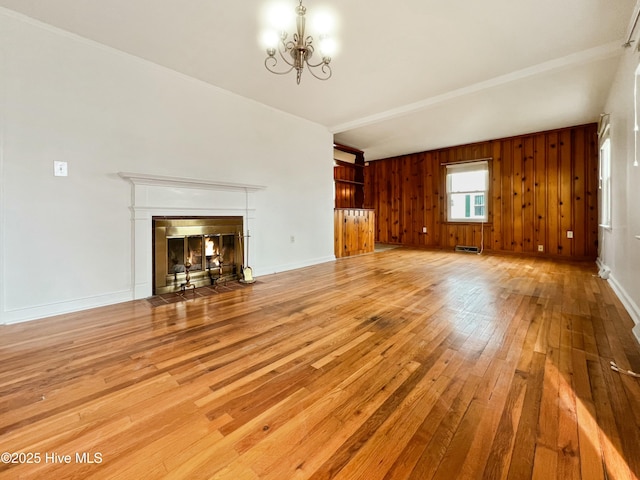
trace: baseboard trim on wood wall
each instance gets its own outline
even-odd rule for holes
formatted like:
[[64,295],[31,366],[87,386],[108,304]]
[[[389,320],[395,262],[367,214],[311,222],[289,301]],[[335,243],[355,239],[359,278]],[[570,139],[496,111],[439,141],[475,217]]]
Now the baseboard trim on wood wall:
[[[597,258],[591,255],[587,256],[576,256],[556,255],[545,253],[520,252],[504,250],[497,250],[485,247],[479,254],[512,257],[538,258],[540,259],[574,263],[593,262],[600,266]],[[409,248],[429,251],[448,252],[455,252],[455,246],[436,246],[416,244],[407,244],[388,242],[380,242],[376,240],[376,244],[379,244],[396,247],[405,247]]]

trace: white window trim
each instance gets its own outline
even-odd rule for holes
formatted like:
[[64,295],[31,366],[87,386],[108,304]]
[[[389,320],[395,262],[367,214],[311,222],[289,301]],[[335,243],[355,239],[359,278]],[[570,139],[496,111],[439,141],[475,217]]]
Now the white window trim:
[[[638,167],[638,133],[640,129],[638,123],[638,77],[640,74],[640,62],[635,69],[634,76],[634,113],[633,136],[634,140],[633,163],[633,167]],[[609,118],[607,115],[606,120],[607,118],[606,128],[610,127],[608,123]]]
[[608,230],[612,230],[612,220],[611,169],[611,150],[610,127],[608,117],[603,117],[602,124],[599,134],[599,183],[598,187],[599,193],[599,226]]
[[[489,218],[488,212],[489,206],[489,168],[488,161],[483,160],[460,163],[446,164],[446,181],[445,190],[447,205],[447,209],[446,214],[448,223],[487,223]],[[451,201],[450,197],[452,192],[450,192],[451,186],[451,173],[461,173],[473,171],[480,171],[484,170],[486,176],[485,181],[484,200],[484,217],[480,218],[451,218]],[[467,192],[453,192],[454,193],[463,193],[474,194],[479,192],[475,190]],[[475,207],[472,203],[471,208]]]

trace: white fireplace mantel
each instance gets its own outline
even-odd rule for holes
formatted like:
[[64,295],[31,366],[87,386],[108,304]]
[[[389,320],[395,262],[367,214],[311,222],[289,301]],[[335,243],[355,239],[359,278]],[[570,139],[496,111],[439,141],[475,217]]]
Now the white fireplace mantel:
[[165,186],[191,188],[199,188],[219,190],[239,190],[247,192],[253,192],[266,189],[266,186],[224,182],[218,181],[179,177],[175,177],[136,173],[124,172],[119,172],[118,175],[122,178],[128,180],[135,185]]
[[124,172],[118,172],[119,177],[131,183],[132,241],[133,245],[132,272],[133,298],[138,299],[152,296],[152,225],[154,216],[242,216],[246,235],[250,219],[252,223],[257,217],[252,196],[257,192],[266,189],[264,186],[188,178]]

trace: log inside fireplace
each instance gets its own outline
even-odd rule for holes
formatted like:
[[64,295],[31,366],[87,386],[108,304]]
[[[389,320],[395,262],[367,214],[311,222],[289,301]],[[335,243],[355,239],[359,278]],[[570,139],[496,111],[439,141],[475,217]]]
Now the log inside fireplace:
[[186,270],[185,265],[189,262],[190,283],[197,287],[215,285],[219,282],[237,279],[243,262],[241,240],[243,232],[243,217],[227,216],[223,217],[153,217],[153,295],[180,291],[182,286],[186,281]]

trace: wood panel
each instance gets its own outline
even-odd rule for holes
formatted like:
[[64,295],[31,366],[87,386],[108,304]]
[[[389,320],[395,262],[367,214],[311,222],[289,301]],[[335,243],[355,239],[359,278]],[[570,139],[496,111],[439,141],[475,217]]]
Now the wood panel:
[[523,212],[522,216],[523,242],[523,251],[529,253],[534,253],[535,226],[537,222],[535,220],[535,199],[534,192],[536,191],[534,170],[535,164],[535,136],[524,137],[522,188],[522,204]]
[[584,257],[587,245],[587,235],[588,227],[586,220],[588,215],[586,199],[586,186],[585,182],[586,178],[587,162],[583,160],[587,157],[585,137],[585,131],[576,128],[573,132],[572,144],[574,147],[572,153],[572,167],[573,181],[572,192],[573,196],[571,203],[573,206],[573,217],[572,221],[574,236],[572,255],[579,257]]
[[490,241],[485,242],[489,249],[495,249],[497,245],[502,244],[502,191],[502,155],[499,144],[493,141],[491,156],[493,159],[490,171],[491,178],[490,189],[489,216],[493,220],[489,228],[491,234]]
[[339,258],[373,252],[375,247],[375,212],[372,210],[360,209],[334,209],[334,252],[336,257]]
[[538,246],[542,245],[543,253],[547,244],[547,216],[547,205],[546,190],[544,187],[546,183],[547,167],[547,136],[540,134],[535,136],[534,144],[533,173],[534,176],[533,181],[535,196],[534,200],[535,204],[533,218],[534,216],[534,230],[535,230],[533,246],[535,253],[539,251]]
[[523,182],[524,156],[523,145],[524,139],[520,138],[512,143],[512,163],[513,167],[512,172],[512,185],[513,195],[512,210],[513,251],[518,253],[523,252],[524,224],[523,222],[524,210],[524,196],[523,192],[524,188]]
[[447,252],[399,248],[258,278],[256,284],[208,289],[209,295],[175,296],[175,303],[158,305],[144,299],[22,324],[0,326],[0,433],[2,451],[33,455],[11,457],[0,462],[0,479],[267,479],[417,479],[635,479],[640,477],[640,383],[609,369],[612,360],[625,369],[640,370],[640,347],[631,334],[633,322],[606,282],[594,275],[596,266],[583,262],[560,262],[532,256],[465,256]]
[[547,223],[546,221],[548,235],[547,239],[546,250],[552,255],[557,255],[561,252],[560,243],[561,231],[559,214],[558,210],[559,198],[559,153],[560,149],[558,132],[550,132],[547,136],[547,142],[548,146],[547,155],[547,174],[545,180],[546,185],[547,213]]
[[426,172],[427,188],[425,195],[425,200],[428,205],[425,223],[427,227],[426,240],[427,238],[426,246],[433,247],[440,245],[442,236],[442,223],[444,219],[442,212],[444,203],[440,194],[442,185],[440,176],[441,172],[439,167],[440,161],[440,157],[438,152],[435,152],[426,154],[426,162],[424,166]]
[[[503,160],[502,164],[501,189],[501,196],[502,200],[497,202],[502,208],[502,236],[504,241],[502,245],[495,245],[495,250],[514,251],[515,242],[514,237],[514,199],[515,193],[514,188],[515,184],[513,171],[514,167],[513,154],[513,140],[507,140],[503,142],[500,142]],[[495,202],[495,195],[493,197]]]
[[[595,123],[551,131],[448,148],[370,162],[365,169],[367,207],[375,209],[377,216],[376,241],[387,243],[450,249],[459,244],[481,246],[487,250],[533,255],[595,260],[597,253],[598,212],[597,207],[597,131]],[[449,223],[446,219],[444,163],[490,158],[489,220],[484,228],[472,223]],[[568,238],[567,231],[573,231],[574,239]]]

